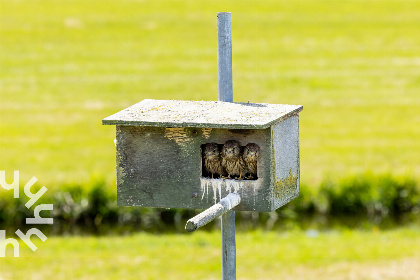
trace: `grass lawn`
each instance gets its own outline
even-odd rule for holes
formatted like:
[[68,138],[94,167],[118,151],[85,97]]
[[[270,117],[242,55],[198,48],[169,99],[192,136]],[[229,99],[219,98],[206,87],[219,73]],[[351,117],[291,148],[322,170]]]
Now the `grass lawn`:
[[43,185],[53,189],[64,183],[84,183],[94,178],[103,178],[112,183],[115,179],[114,127],[101,127],[102,118],[146,98],[212,100],[217,98],[216,17],[217,11],[232,11],[233,30],[234,101],[304,104],[301,116],[301,182],[315,185],[326,177],[340,177],[367,171],[420,177],[420,48],[420,2],[416,1],[248,1],[209,1],[59,0],[2,0],[0,7],[0,170],[20,170],[24,181],[35,175]]
[[[0,280],[17,279],[221,279],[220,260],[220,233],[216,231],[211,233],[199,231],[192,234],[172,235],[162,235],[140,234],[124,237],[71,237],[65,238],[51,237],[43,243],[33,236],[34,243],[39,247],[34,253],[25,245],[21,243],[20,258],[12,258],[12,247],[7,250],[7,257],[0,261]],[[320,233],[297,231],[275,232],[237,232],[237,279],[415,279],[420,273],[420,228],[416,227],[389,231],[333,231]]]

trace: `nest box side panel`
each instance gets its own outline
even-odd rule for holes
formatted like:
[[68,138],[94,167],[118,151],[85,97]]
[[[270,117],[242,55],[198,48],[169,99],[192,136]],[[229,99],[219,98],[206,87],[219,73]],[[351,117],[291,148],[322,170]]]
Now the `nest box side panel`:
[[130,206],[180,208],[193,208],[190,199],[193,187],[200,184],[201,167],[201,152],[200,145],[196,141],[198,136],[194,129],[179,128],[146,127],[124,126],[117,126],[117,205]]
[[273,161],[272,176],[274,184],[273,189],[273,210],[274,210],[282,206],[298,196],[299,196],[300,186],[300,167],[299,144],[299,116],[296,114],[280,122],[272,127],[272,149]]

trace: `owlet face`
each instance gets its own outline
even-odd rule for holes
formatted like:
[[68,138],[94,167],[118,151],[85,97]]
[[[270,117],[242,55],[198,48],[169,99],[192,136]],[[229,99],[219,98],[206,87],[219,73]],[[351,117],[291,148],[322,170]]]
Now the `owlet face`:
[[244,150],[244,158],[250,160],[257,160],[260,154],[260,148],[257,144],[253,143],[248,143],[250,144],[247,144]]
[[228,158],[234,159],[239,157],[240,155],[240,145],[238,141],[233,140],[229,140],[224,144],[223,151],[223,155]]
[[204,151],[204,156],[208,159],[212,160],[218,158],[219,156],[219,149],[217,144],[215,143],[208,143],[210,144],[206,144]]

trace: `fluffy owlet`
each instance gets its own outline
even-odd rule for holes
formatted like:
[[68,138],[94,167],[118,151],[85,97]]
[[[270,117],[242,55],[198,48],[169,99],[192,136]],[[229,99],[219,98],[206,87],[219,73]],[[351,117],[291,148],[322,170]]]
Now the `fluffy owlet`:
[[239,176],[240,180],[246,173],[246,165],[241,154],[241,148],[239,142],[234,140],[229,140],[224,144],[222,152],[222,165],[227,173],[229,179],[232,176]]
[[216,143],[209,143],[205,145],[204,152],[204,165],[206,172],[212,175],[212,178],[216,175],[220,176],[223,175],[223,167],[222,169],[220,154],[218,146]]
[[250,143],[245,146],[243,157],[247,167],[247,169],[250,175],[249,178],[251,179],[257,177],[257,161],[260,155],[260,148],[257,144],[253,143]]

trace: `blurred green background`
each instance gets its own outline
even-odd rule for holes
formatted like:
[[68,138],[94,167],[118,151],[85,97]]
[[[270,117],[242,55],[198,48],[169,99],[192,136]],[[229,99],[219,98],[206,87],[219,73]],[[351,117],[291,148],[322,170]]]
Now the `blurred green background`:
[[[33,175],[49,189],[50,199],[57,202],[54,209],[63,209],[61,213],[83,213],[87,202],[91,206],[98,189],[104,189],[104,204],[115,210],[115,128],[100,125],[103,118],[146,98],[196,100],[217,100],[216,12],[232,11],[234,101],[298,104],[305,106],[300,119],[301,157],[301,181],[305,191],[300,202],[322,214],[341,201],[349,201],[348,194],[368,188],[370,193],[381,188],[379,176],[400,184],[401,190],[390,203],[410,203],[409,212],[419,214],[418,188],[420,175],[420,1],[169,1],[123,0],[119,1],[45,0],[0,0],[0,170],[5,170],[7,179],[11,182],[13,170],[19,170],[22,187]],[[238,278],[243,279],[276,279],[280,276],[304,279],[355,279],[408,279],[420,270],[412,264],[420,261],[419,248],[407,246],[399,251],[403,242],[419,244],[419,226],[411,223],[390,232],[377,231],[375,225],[366,227],[358,224],[356,232],[336,232],[339,253],[328,251],[332,244],[327,232],[314,237],[302,230],[294,231],[295,224],[283,231],[240,233],[238,248]],[[48,262],[56,248],[66,248],[77,257],[87,254],[94,260],[93,266],[106,265],[117,248],[114,244],[124,243],[119,255],[121,267],[110,266],[101,271],[83,262],[70,272],[71,263],[60,263],[41,269],[30,277],[102,279],[108,277],[138,278],[137,270],[125,266],[137,262],[140,267],[150,263],[147,256],[136,256],[125,237],[85,239],[86,252],[78,244],[80,238],[55,238],[39,244],[40,252],[22,251],[28,261]],[[200,275],[179,264],[184,261],[174,253],[185,247],[196,234],[152,236],[147,234],[129,237],[156,245],[160,252],[142,246],[141,252],[160,264],[169,263],[175,271],[158,271],[161,266],[140,269],[146,279],[216,279],[219,275],[218,231],[197,235],[206,241],[191,244],[195,256],[189,263],[199,262]],[[289,250],[297,251],[295,259],[289,263],[285,252],[268,259],[257,256],[249,247],[268,246],[278,237],[280,253],[286,242],[297,244]],[[28,267],[11,258],[0,261],[0,279],[21,279]],[[363,216],[378,203],[387,204],[382,200],[382,196],[373,194],[366,199],[362,197],[350,206],[364,210],[350,214]],[[0,206],[0,225],[14,215],[8,193],[0,189],[3,199]],[[101,222],[92,207],[83,219],[95,225]],[[214,255],[211,264],[207,265],[206,244],[210,241]],[[367,249],[352,256],[350,243]],[[375,273],[385,267],[395,267],[396,273]],[[365,244],[372,238],[378,242],[374,250]],[[298,213],[296,203],[292,212],[285,210],[279,216]],[[251,214],[243,214],[244,221],[258,219]],[[317,192],[327,193],[332,190],[338,193],[319,197]],[[60,216],[64,228],[71,219]],[[63,192],[75,185],[78,192]],[[122,216],[148,213],[148,209]],[[355,187],[347,182],[359,182],[362,177],[362,183]],[[389,244],[386,255],[379,249]],[[361,268],[371,272],[356,274]],[[159,211],[157,221],[165,216]],[[176,257],[175,264],[166,259]],[[390,190],[390,183],[381,189]],[[403,269],[408,276],[397,272]],[[73,211],[66,210],[71,203]]]
[[8,171],[19,170],[28,177],[35,175],[51,188],[59,187],[61,182],[87,182],[93,176],[104,177],[108,181],[115,180],[114,127],[101,127],[101,119],[146,98],[167,99],[217,100],[216,11],[232,11],[234,101],[301,104],[305,107],[301,115],[301,164],[302,182],[316,185],[326,176],[335,177],[367,171],[419,176],[420,172],[420,95],[420,35],[420,4],[410,1],[281,1],[102,1],[3,1],[1,5],[1,149],[2,167]]

